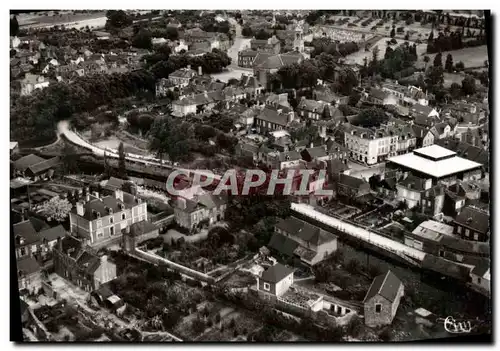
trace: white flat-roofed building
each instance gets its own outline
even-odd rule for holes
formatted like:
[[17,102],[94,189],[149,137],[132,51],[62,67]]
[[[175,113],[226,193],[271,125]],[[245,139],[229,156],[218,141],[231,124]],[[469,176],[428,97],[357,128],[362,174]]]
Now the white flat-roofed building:
[[482,178],[481,164],[456,156],[456,152],[447,149],[437,145],[432,145],[412,151],[413,152],[389,158],[387,164],[387,168],[396,168],[411,172],[418,176],[425,178],[432,178],[435,185],[438,181],[450,185],[456,183],[457,178],[464,181]]

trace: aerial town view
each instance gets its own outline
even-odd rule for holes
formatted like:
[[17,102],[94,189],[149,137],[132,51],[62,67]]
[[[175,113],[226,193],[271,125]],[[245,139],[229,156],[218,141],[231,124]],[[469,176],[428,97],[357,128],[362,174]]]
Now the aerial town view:
[[492,52],[491,11],[453,10],[10,10],[10,212],[11,340],[22,342],[275,342],[399,342],[424,340],[481,338],[492,341],[490,214],[490,59]]

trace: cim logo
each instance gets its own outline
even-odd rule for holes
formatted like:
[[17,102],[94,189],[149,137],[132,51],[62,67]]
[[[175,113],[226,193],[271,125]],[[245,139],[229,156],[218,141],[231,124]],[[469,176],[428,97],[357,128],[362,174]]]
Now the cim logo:
[[455,320],[453,317],[449,316],[444,320],[444,327],[447,332],[454,334],[458,334],[469,333],[472,331],[473,327],[470,321],[464,320]]

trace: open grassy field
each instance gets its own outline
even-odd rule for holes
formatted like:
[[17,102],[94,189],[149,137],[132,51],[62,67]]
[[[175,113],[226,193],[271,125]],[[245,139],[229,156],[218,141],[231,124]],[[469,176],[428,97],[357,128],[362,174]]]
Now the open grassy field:
[[[480,67],[484,66],[484,61],[488,59],[487,45],[482,46],[465,48],[458,50],[450,51],[446,51],[442,52],[443,61],[443,65],[446,58],[449,53],[452,55],[454,64],[460,61],[464,63],[465,68],[472,67]],[[425,54],[431,59],[430,62],[431,64],[436,54]],[[423,56],[419,52],[419,60],[423,61]]]

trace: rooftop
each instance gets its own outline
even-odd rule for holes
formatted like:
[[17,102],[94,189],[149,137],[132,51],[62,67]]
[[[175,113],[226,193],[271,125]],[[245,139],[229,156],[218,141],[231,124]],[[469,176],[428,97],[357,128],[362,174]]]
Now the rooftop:
[[267,270],[262,273],[261,278],[263,280],[267,282],[270,282],[275,283],[279,282],[294,272],[293,270],[279,263],[278,263],[273,266],[268,268]]
[[399,288],[402,283],[400,279],[389,270],[388,270],[386,274],[378,275],[373,281],[370,287],[364,300],[364,303],[376,295],[380,295],[385,298],[390,302],[394,301],[397,295]]
[[433,145],[421,148],[414,151],[415,154],[426,156],[433,159],[434,160],[438,160],[444,158],[445,158],[456,155],[456,152],[450,150],[445,148],[438,145],[433,144]]
[[436,241],[440,239],[441,235],[453,235],[453,227],[449,225],[432,220],[428,220],[420,224],[412,233],[427,239]]
[[438,178],[449,176],[461,172],[475,169],[482,166],[480,163],[474,162],[457,156],[435,161],[418,155],[417,149],[414,152],[389,158],[388,161],[422,173]]

